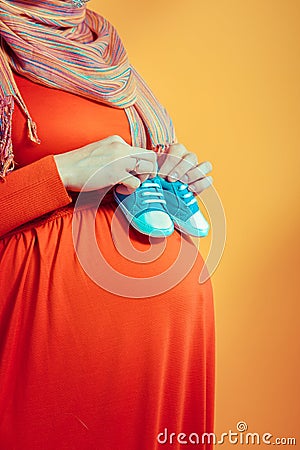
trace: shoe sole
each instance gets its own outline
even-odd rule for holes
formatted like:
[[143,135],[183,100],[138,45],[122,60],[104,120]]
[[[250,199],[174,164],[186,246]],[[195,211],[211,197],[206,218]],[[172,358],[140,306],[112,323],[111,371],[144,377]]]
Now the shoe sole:
[[128,210],[118,198],[114,191],[113,192],[113,193],[115,200],[120,207],[123,213],[126,217],[131,226],[132,226],[139,232],[146,235],[155,237],[159,238],[163,237],[167,237],[171,235],[174,231],[174,227],[172,227],[168,229],[163,231],[160,229],[161,230],[156,230],[151,227],[147,227],[144,223],[138,223],[138,218],[135,218]]
[[177,221],[179,220],[172,216],[171,216],[174,223],[174,227],[181,232],[186,235],[189,235],[195,237],[206,237],[208,234],[210,229],[209,225],[208,228],[206,230],[202,230],[202,231],[195,228],[188,229],[184,226],[185,224],[185,222]]
[[[205,229],[200,230],[197,228],[192,227],[188,228],[187,229],[186,222],[185,222],[179,219],[170,212],[169,213],[169,214],[173,221],[174,225],[175,228],[182,233],[186,235],[190,235],[191,236],[200,238],[201,237],[205,237],[208,235],[210,228],[209,224],[207,222],[207,228]],[[177,194],[173,191],[163,187],[163,190],[175,196],[176,198]],[[202,215],[201,211],[200,212]],[[203,218],[205,221],[204,217]]]

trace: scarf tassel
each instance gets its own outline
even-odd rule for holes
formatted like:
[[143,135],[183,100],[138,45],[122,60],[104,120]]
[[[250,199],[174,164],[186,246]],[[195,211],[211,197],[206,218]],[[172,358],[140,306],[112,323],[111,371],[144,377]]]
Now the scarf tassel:
[[30,116],[29,115],[27,119],[28,131],[28,135],[31,141],[35,142],[36,144],[40,144],[41,142],[41,141],[38,136],[37,131],[37,126]]
[[13,96],[6,96],[0,99],[0,179],[5,182],[5,177],[7,173],[13,170],[15,166],[12,142],[11,130],[12,128],[12,116],[14,108],[14,101]]

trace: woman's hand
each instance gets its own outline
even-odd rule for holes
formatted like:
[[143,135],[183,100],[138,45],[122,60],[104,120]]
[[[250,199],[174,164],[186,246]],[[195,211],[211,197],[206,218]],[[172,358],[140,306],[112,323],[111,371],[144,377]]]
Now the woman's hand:
[[182,144],[177,143],[170,145],[168,152],[160,156],[158,160],[159,170],[159,175],[170,181],[174,181],[179,180],[189,185],[190,190],[197,194],[201,193],[205,189],[211,185],[213,180],[211,176],[206,176],[212,169],[211,163],[207,161],[206,162],[198,163],[198,159],[196,154],[188,151]]
[[126,187],[126,194],[130,193],[136,189],[150,175],[155,175],[156,167],[156,154],[154,151],[128,145],[121,137],[116,135],[104,139],[72,151],[56,155],[54,157],[61,178],[66,188],[73,191],[81,191],[89,178],[97,171],[86,191],[97,190],[113,186],[120,183]]

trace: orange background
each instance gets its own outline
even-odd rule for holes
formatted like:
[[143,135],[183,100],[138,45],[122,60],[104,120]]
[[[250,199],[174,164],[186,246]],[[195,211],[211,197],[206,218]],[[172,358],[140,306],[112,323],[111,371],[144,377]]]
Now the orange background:
[[[247,422],[250,432],[271,433],[276,437],[296,437],[300,448],[299,418],[300,414],[299,382],[300,378],[299,287],[299,256],[300,126],[300,2],[296,0],[189,0],[115,1],[92,0],[88,6],[108,18],[116,27],[123,40],[132,62],[173,117],[178,139],[191,151],[197,152],[200,160],[210,160],[214,166],[214,184],[222,200],[226,215],[228,230],[225,252],[218,268],[212,278],[215,296],[217,343],[216,432],[236,431],[236,423],[240,420]],[[202,242],[203,253],[207,252],[208,242]]]

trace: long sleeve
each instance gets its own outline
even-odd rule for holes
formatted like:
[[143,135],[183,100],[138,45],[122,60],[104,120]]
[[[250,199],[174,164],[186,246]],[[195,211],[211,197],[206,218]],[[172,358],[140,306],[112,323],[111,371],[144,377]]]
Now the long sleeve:
[[69,195],[60,177],[53,155],[48,155],[30,164],[8,174],[3,182],[0,181],[0,237],[17,227],[42,215],[71,203],[72,199]]

